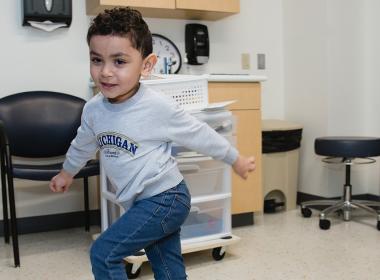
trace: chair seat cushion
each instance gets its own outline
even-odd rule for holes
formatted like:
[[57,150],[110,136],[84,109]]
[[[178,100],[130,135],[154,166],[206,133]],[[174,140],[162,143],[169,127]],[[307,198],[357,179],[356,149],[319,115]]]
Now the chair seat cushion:
[[355,158],[373,157],[380,156],[380,138],[374,137],[350,137],[346,136],[342,137],[334,136],[336,137],[324,137],[316,138],[315,143],[315,153],[319,155],[332,157]]
[[[59,173],[62,167],[62,163],[56,163],[58,164],[41,165],[13,164],[13,174],[14,178],[34,180],[41,181],[50,181],[52,177]],[[80,178],[94,176],[99,174],[99,160],[90,160],[80,171],[74,178]]]

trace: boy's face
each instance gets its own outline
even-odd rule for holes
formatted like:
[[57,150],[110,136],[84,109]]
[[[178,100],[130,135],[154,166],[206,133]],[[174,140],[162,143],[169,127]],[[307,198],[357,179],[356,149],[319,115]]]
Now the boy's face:
[[124,101],[133,95],[138,88],[139,79],[141,75],[149,75],[155,63],[155,56],[151,55],[143,59],[140,52],[133,47],[129,39],[124,37],[107,35],[106,36],[96,35],[91,38],[89,46],[90,50],[90,73],[96,85],[101,91],[106,98],[115,103]]

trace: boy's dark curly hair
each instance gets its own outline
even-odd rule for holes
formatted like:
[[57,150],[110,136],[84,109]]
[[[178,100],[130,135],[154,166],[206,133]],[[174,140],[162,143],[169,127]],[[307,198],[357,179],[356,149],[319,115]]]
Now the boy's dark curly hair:
[[152,51],[152,37],[147,24],[143,19],[141,13],[138,11],[128,7],[118,8],[108,9],[96,16],[93,20],[88,30],[87,37],[87,43],[89,44],[93,35],[113,35],[128,38],[135,49],[139,50],[143,58],[147,57]]

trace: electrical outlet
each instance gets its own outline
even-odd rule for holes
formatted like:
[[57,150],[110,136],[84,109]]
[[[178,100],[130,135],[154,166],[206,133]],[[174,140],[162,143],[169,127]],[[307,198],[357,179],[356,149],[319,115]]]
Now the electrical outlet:
[[250,68],[250,54],[248,53],[242,53],[241,56],[241,66],[243,70],[249,70]]
[[265,54],[261,53],[258,53],[257,56],[257,69],[262,70],[264,70],[266,67]]

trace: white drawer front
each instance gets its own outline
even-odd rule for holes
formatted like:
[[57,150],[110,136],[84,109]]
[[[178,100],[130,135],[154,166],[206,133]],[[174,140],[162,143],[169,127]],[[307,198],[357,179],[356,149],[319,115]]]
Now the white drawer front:
[[192,204],[191,210],[189,215],[185,222],[181,228],[181,239],[186,241],[192,239],[211,239],[216,237],[214,236],[224,236],[230,234],[231,230],[230,217],[230,198],[223,198],[225,199],[214,200],[200,203],[196,203]]
[[230,167],[222,162],[210,159],[210,160],[190,162],[188,163],[179,163],[178,166],[182,174],[190,192],[192,197],[203,196],[225,193],[230,191]]
[[193,116],[199,120],[208,124],[209,126],[218,131],[219,130],[224,129],[228,130],[232,130],[234,122],[233,120],[233,116],[231,112],[232,111],[224,110],[214,110],[212,111],[206,111],[196,112],[192,113]]

